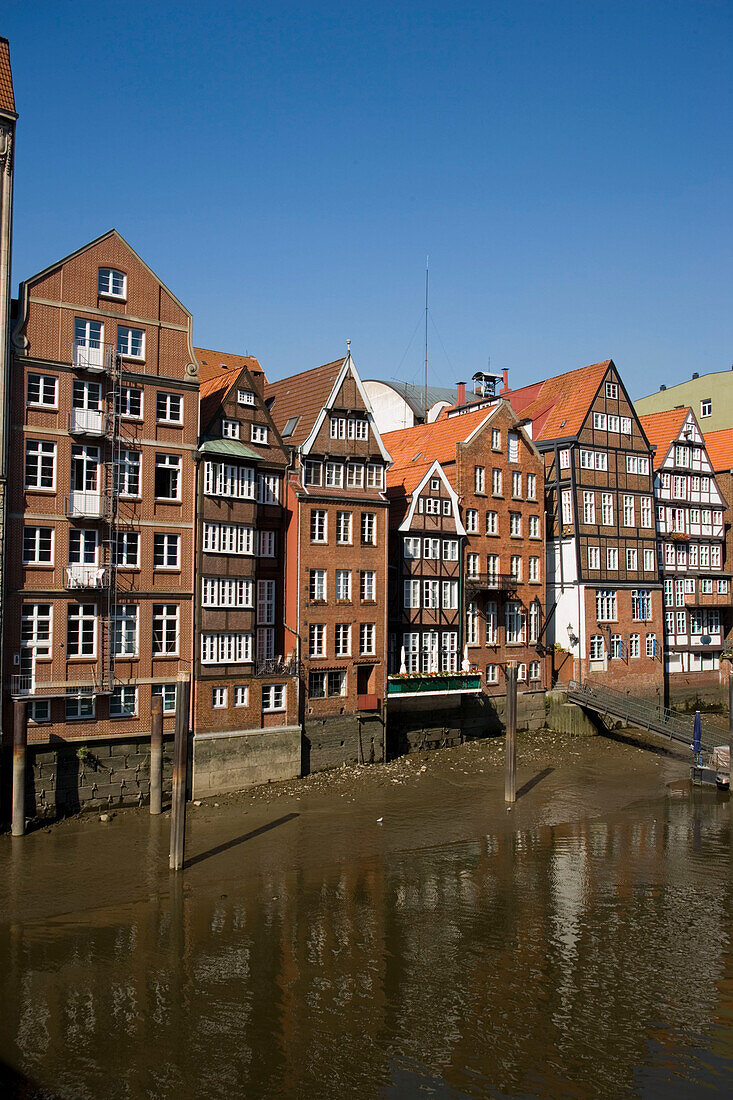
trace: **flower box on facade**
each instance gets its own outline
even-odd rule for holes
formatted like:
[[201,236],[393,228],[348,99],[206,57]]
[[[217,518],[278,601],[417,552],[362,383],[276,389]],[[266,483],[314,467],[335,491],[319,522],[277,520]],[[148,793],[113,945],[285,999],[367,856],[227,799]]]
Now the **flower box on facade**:
[[479,671],[462,672],[414,673],[392,675],[388,677],[388,696],[409,695],[428,693],[461,692],[475,692],[481,690],[481,676]]

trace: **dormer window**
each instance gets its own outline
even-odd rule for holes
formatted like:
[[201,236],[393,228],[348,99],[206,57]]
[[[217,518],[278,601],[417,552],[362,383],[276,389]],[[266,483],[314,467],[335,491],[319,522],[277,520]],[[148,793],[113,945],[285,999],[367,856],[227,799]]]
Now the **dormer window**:
[[240,439],[240,423],[235,420],[224,419],[222,422],[222,438],[235,439]]
[[99,268],[98,273],[98,293],[100,296],[122,300],[126,300],[126,284],[127,276],[121,271],[111,268]]

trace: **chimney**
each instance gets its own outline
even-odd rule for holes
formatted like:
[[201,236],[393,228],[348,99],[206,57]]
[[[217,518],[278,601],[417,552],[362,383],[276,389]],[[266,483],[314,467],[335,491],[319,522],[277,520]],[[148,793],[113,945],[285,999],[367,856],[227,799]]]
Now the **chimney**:
[[508,368],[503,368],[502,372],[503,380],[501,393],[507,392],[509,388],[508,383]]
[[466,396],[466,391],[465,382],[457,382],[457,404],[461,405],[465,404]]

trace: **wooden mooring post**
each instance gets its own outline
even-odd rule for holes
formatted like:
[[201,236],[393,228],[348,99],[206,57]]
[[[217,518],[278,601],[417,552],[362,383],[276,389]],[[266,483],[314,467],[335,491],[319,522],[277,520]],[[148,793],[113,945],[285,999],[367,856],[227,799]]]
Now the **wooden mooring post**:
[[11,836],[23,836],[25,832],[25,795],[26,773],[27,735],[27,699],[15,699],[13,704],[14,724],[12,787],[12,807]]
[[190,677],[177,681],[175,734],[171,818],[171,831],[169,865],[170,870],[178,871],[183,869],[185,857],[186,792],[190,695]]
[[730,782],[733,777],[733,665],[731,665],[729,676],[729,781],[731,788],[733,788],[733,783]]
[[150,774],[150,804],[149,809],[151,815],[160,815],[162,811],[163,731],[163,702],[162,695],[153,697],[151,712]]
[[509,662],[506,669],[507,710],[505,756],[505,802],[513,804],[516,800],[516,739],[517,717],[517,662]]

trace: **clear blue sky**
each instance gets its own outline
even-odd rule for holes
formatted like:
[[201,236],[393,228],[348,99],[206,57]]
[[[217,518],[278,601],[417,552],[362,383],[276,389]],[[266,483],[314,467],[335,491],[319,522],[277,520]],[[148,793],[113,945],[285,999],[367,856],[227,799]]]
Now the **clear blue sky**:
[[14,284],[114,225],[194,313],[197,344],[257,355],[272,379],[341,355],[348,337],[362,376],[421,380],[425,256],[431,254],[431,382],[448,385],[486,367],[509,367],[514,385],[613,356],[634,396],[733,363],[732,2],[710,0],[436,3],[277,3],[57,2],[5,0],[0,32],[10,39],[19,121],[16,180]]

